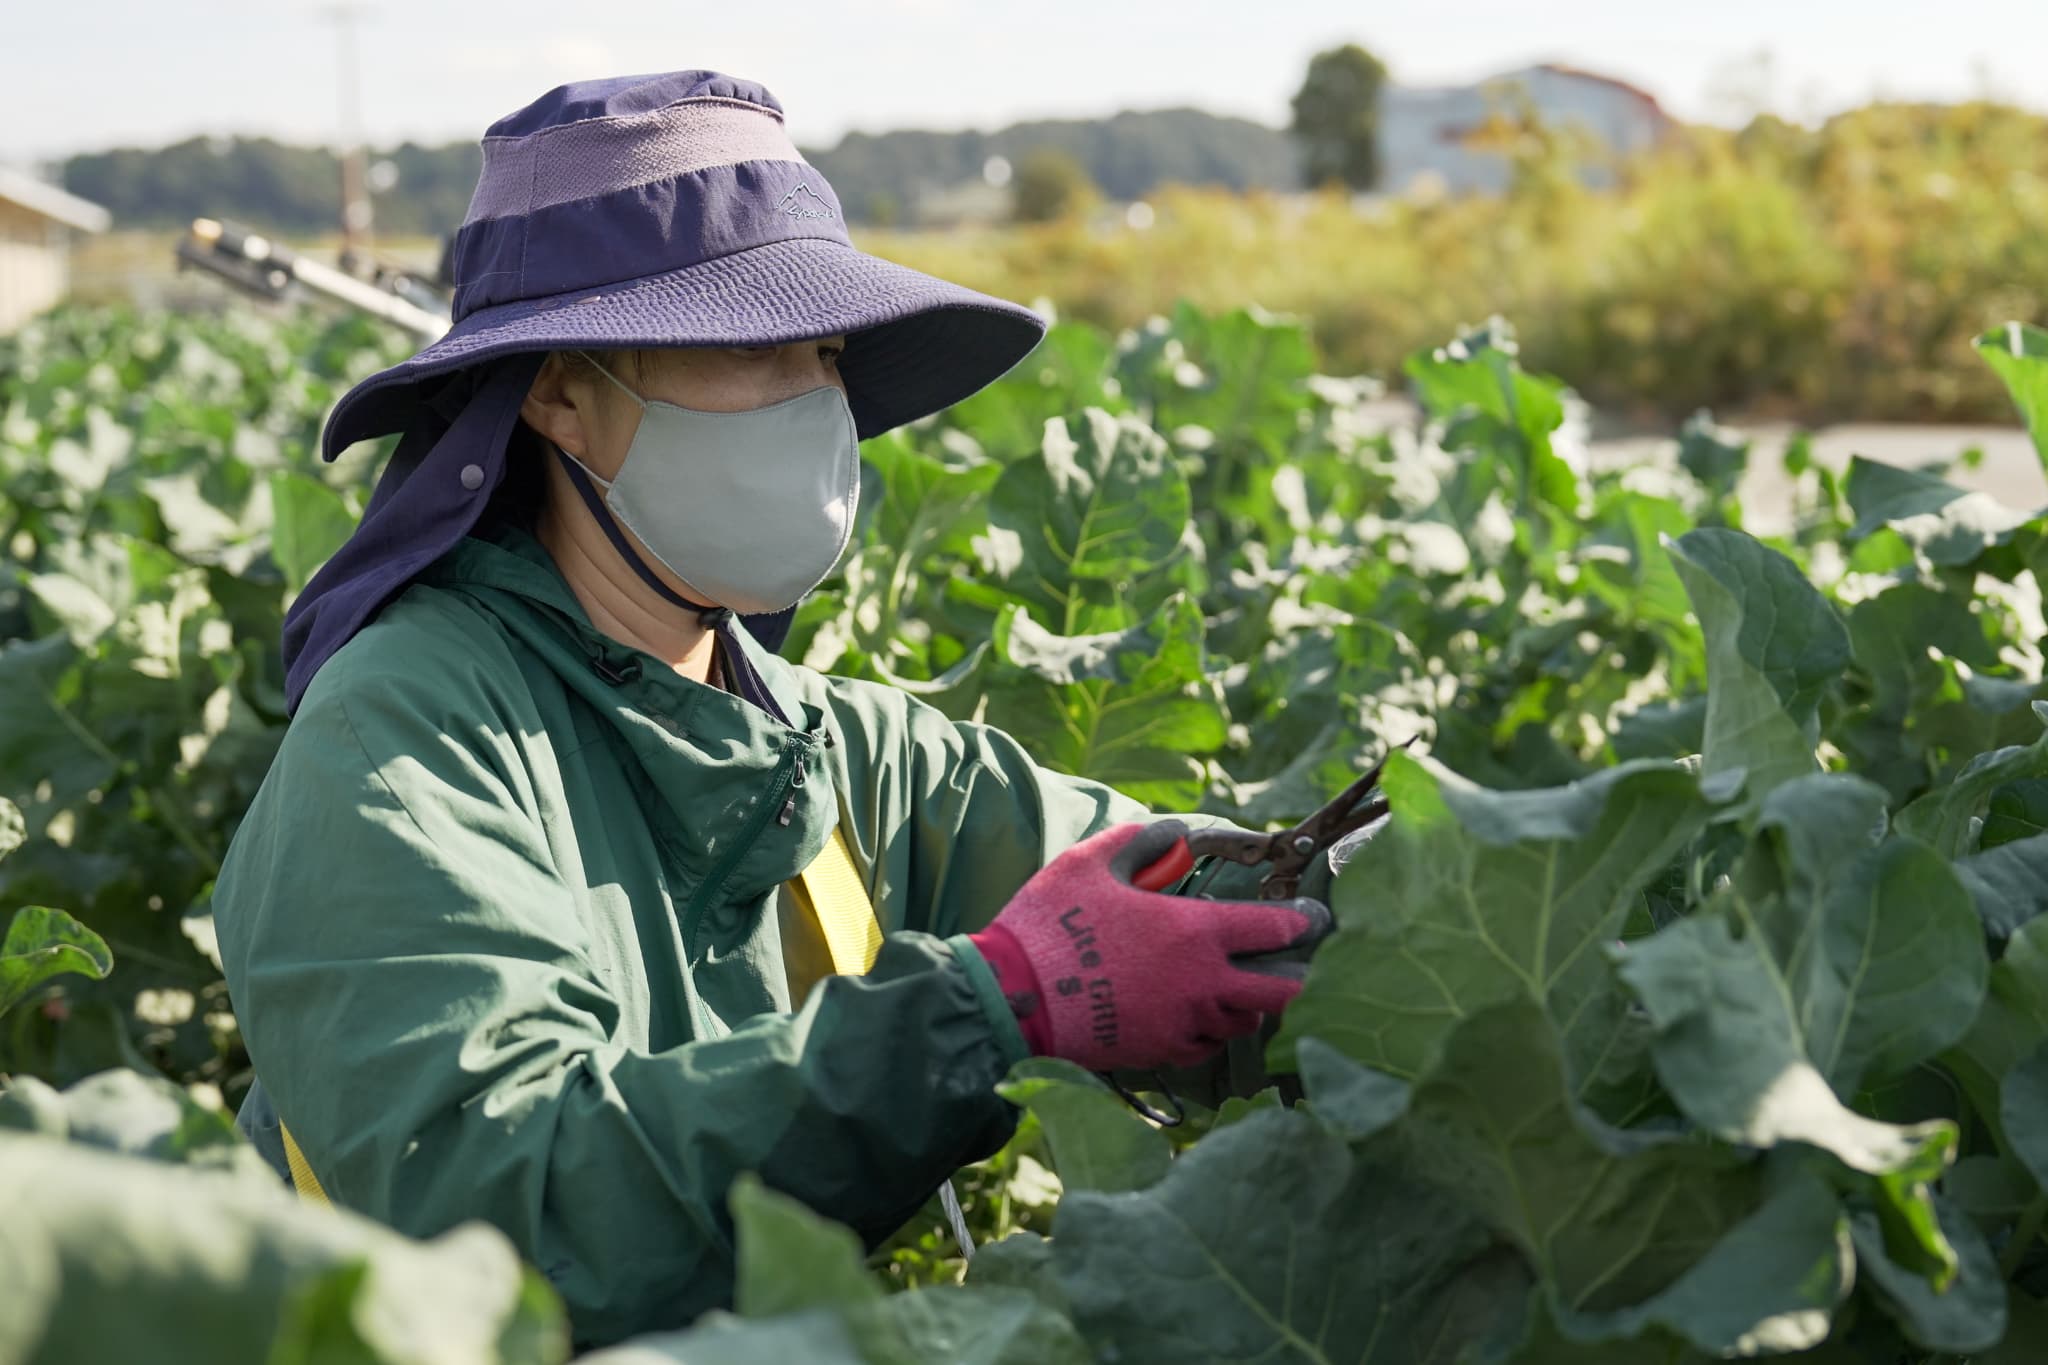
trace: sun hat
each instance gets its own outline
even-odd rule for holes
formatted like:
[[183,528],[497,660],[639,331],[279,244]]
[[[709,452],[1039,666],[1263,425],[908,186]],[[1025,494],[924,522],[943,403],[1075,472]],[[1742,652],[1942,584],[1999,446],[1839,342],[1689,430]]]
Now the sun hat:
[[834,188],[795,148],[778,100],[761,84],[712,71],[692,70],[567,83],[490,125],[482,141],[483,169],[451,253],[455,289],[452,330],[410,358],[357,384],[331,410],[322,449],[330,460],[355,441],[403,429],[437,377],[506,353],[549,349],[764,345],[845,333],[848,346],[838,362],[861,440],[950,406],[1000,377],[1034,348],[1046,324],[1033,310],[861,252],[852,245]]
[[[471,532],[505,479],[523,399],[550,350],[765,345],[844,333],[847,345],[837,364],[861,440],[950,406],[999,378],[1031,352],[1047,326],[1034,311],[860,252],[851,245],[836,192],[790,141],[780,104],[762,85],[716,72],[695,70],[568,83],[491,125],[483,139],[484,167],[450,255],[456,290],[451,331],[406,360],[355,384],[329,412],[320,444],[326,460],[366,438],[402,431],[354,534],[317,572],[287,610],[281,639],[287,711],[294,713],[315,672],[413,579]],[[767,649],[780,648],[795,608],[740,620]]]

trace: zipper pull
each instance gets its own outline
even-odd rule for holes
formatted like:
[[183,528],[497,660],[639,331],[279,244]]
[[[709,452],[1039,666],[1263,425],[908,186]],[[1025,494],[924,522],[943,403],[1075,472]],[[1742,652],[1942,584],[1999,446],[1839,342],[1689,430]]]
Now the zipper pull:
[[805,785],[806,775],[803,760],[800,756],[794,769],[791,786],[791,791],[780,814],[778,823],[785,828],[792,823],[798,799],[795,791]]
[[613,665],[608,655],[601,653],[591,659],[593,671],[608,684],[615,687],[627,682],[637,681],[641,675],[641,664],[637,657],[628,657],[619,665]]

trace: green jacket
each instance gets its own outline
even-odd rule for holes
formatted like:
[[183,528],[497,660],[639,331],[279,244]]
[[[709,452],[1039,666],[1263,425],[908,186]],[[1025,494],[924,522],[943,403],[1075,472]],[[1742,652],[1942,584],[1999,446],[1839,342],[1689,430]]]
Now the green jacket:
[[[953,1170],[996,1149],[1012,1129],[1014,1110],[991,1089],[1026,1049],[987,966],[960,934],[983,926],[1051,855],[1102,827],[1149,813],[1104,785],[1042,770],[1002,731],[952,720],[901,690],[818,673],[748,645],[754,663],[797,728],[600,634],[532,536],[513,528],[465,540],[329,660],[316,676],[228,853],[213,900],[226,976],[249,1053],[264,1086],[331,1198],[417,1236],[480,1217],[504,1230],[565,1297],[579,1347],[678,1325],[730,1300],[734,1264],[727,1187],[745,1169],[877,1242],[903,1223]],[[802,1001],[789,998],[779,926],[785,884],[815,858],[835,824],[842,825],[887,937],[870,975],[827,978]]]

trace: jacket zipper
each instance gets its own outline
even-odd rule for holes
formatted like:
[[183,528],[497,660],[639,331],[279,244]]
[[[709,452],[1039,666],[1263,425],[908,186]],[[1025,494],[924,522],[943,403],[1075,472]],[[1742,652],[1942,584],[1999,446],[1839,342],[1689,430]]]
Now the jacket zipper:
[[808,733],[798,732],[785,756],[786,761],[769,796],[752,818],[740,839],[685,907],[682,925],[686,951],[694,960],[697,948],[696,938],[701,917],[762,833],[770,816],[780,810],[784,816],[782,823],[786,825],[793,812],[795,797],[790,788],[801,784],[800,773],[814,741]]

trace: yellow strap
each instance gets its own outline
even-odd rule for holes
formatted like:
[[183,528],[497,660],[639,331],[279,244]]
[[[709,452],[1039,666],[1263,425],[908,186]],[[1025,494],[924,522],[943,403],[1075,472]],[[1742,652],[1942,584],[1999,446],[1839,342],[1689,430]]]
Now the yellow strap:
[[[813,920],[825,943],[835,974],[864,974],[872,967],[882,944],[882,930],[841,830],[836,827],[818,857],[789,884],[800,908]],[[330,1202],[290,1131],[280,1122],[288,1166],[295,1187],[302,1198],[322,1204]]]
[[829,951],[834,973],[863,975],[872,967],[882,945],[882,931],[841,829],[836,826],[820,854],[791,884],[800,902],[813,914]]
[[287,1128],[280,1122],[280,1129],[285,1147],[288,1167],[295,1187],[302,1198],[321,1204],[329,1204],[329,1200],[298,1145]]

